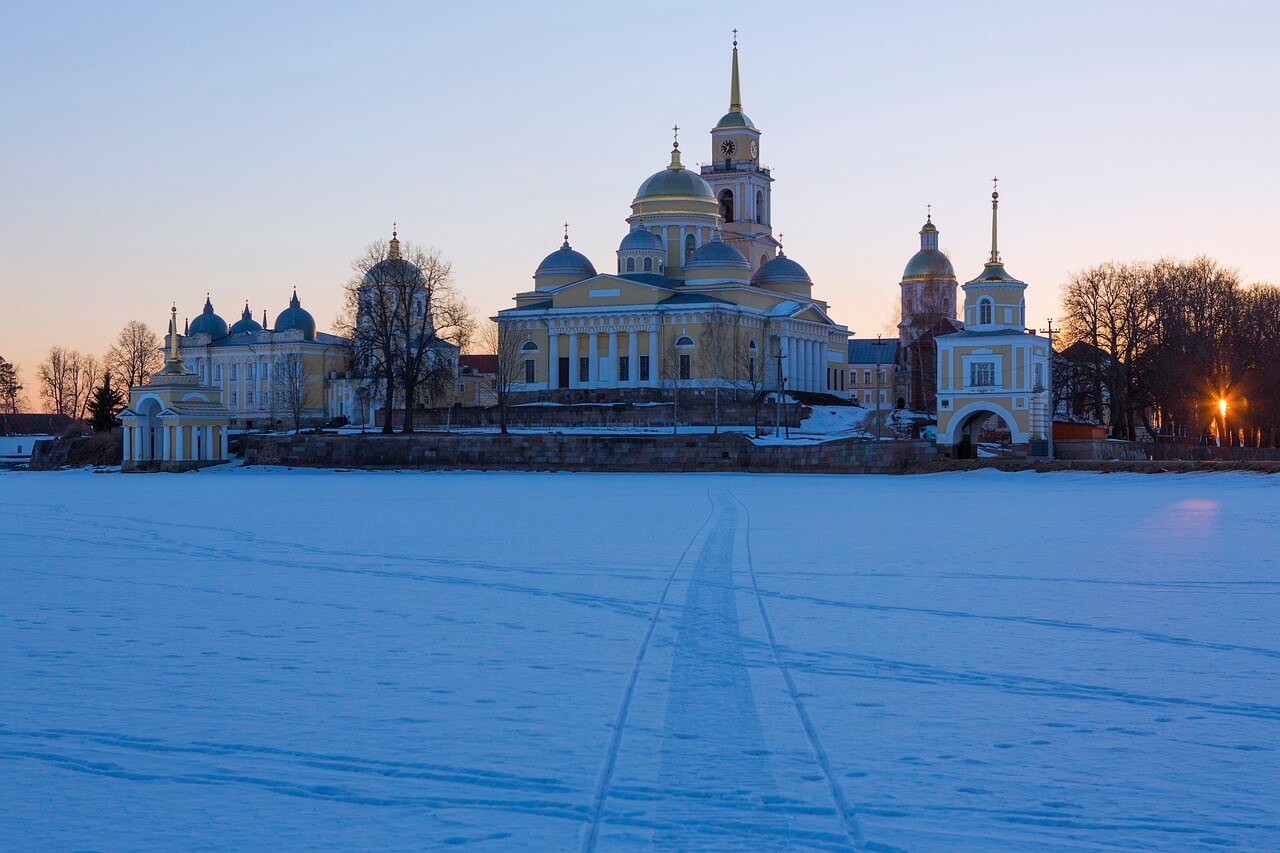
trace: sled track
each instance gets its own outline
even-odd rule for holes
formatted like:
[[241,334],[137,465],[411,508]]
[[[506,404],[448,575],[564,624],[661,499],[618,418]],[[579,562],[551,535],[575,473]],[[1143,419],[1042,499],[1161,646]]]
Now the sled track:
[[786,687],[810,745],[815,760],[823,772],[835,807],[846,832],[856,849],[864,848],[864,840],[856,814],[846,799],[843,789],[832,768],[828,755],[819,738],[812,720],[802,699],[789,669],[783,659],[776,637],[759,585],[751,548],[751,514],[746,504],[730,491],[730,496],[741,506],[746,518],[745,538],[747,563],[753,592],[774,660],[784,680]]
[[649,643],[659,621],[673,583],[693,547],[707,528],[716,513],[715,503],[708,492],[707,497],[711,507],[705,520],[689,541],[667,578],[639,646],[618,708],[604,762],[597,780],[587,823],[583,828],[581,850],[587,853],[596,849],[604,806],[619,752],[624,729],[638,678]]

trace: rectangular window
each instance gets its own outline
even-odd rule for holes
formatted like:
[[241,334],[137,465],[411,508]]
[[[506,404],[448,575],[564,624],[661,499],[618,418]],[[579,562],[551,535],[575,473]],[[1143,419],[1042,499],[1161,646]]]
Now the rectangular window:
[[987,361],[970,363],[970,387],[987,387],[995,385],[995,366],[994,362]]
[[579,362],[579,381],[584,383],[589,382],[590,368],[590,361],[589,357],[580,357]]
[[254,391],[251,389],[246,389],[246,405],[248,408],[252,408],[254,404]]
[[870,385],[872,382],[872,370],[864,370],[864,385]]
[[236,381],[238,377],[238,366],[235,362],[230,365],[230,372],[229,376],[231,381]]
[[532,359],[526,359],[524,362],[525,383],[531,383],[535,382],[535,361]]
[[1043,378],[1043,365],[1038,363],[1034,365],[1034,389],[1041,389],[1044,387]]
[[213,378],[215,382],[221,381],[222,376],[221,365],[219,364],[213,364]]
[[870,403],[872,395],[870,391],[864,391],[864,403]]
[[246,380],[253,380],[255,377],[255,367],[254,362],[249,362],[246,366]]
[[629,381],[629,356],[618,356],[618,380],[621,382],[625,382]]
[[650,378],[650,365],[649,356],[645,355],[638,356],[639,361],[638,368],[638,377],[640,381],[648,381]]
[[234,409],[238,407],[237,392],[235,391],[231,391],[230,396],[230,407]]
[[691,378],[691,360],[689,354],[680,354],[679,359],[679,378],[682,380],[687,380]]

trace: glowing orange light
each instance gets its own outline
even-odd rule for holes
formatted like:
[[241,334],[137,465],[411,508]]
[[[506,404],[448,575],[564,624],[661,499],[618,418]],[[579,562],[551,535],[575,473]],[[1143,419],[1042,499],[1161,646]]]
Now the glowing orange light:
[[1227,400],[1224,398],[1219,398],[1218,405],[1221,416],[1225,417],[1227,410]]

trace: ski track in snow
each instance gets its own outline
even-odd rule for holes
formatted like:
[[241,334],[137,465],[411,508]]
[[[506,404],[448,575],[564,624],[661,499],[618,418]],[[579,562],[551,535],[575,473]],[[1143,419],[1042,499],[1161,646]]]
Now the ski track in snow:
[[628,849],[1280,849],[1280,645],[1280,478],[1248,476],[961,475],[910,477],[314,473],[215,469],[195,475],[0,474],[0,843],[7,849],[331,848]]

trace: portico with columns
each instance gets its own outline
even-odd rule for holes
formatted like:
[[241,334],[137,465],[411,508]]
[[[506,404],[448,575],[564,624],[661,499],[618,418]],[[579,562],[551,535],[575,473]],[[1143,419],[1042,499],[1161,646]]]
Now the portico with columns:
[[159,471],[184,471],[227,461],[230,414],[223,404],[220,388],[201,383],[199,376],[186,372],[178,347],[175,307],[171,318],[169,336],[170,345],[165,367],[152,377],[149,384],[131,388],[129,406],[117,416],[123,426],[122,472]]

